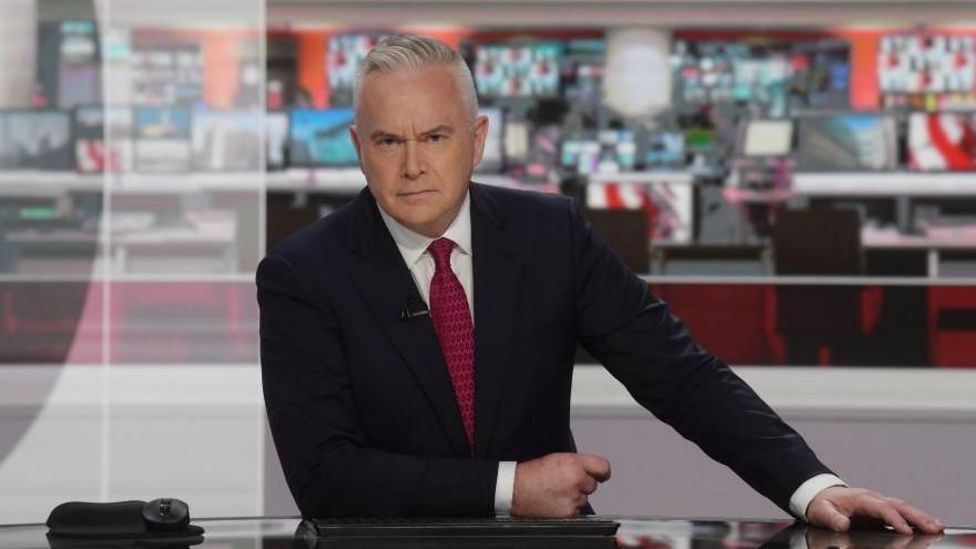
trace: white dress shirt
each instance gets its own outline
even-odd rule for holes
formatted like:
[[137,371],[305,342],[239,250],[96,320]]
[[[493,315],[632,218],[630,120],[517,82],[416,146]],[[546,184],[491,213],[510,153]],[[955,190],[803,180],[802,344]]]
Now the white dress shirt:
[[[435,269],[435,263],[427,248],[435,239],[417,233],[405,227],[379,207],[379,211],[402,256],[425,303],[429,304],[430,285]],[[451,239],[456,244],[451,254],[451,267],[464,289],[473,323],[474,319],[473,253],[471,239],[470,194],[468,192],[456,217],[440,237]],[[840,478],[830,474],[821,474],[808,479],[792,494],[789,504],[791,511],[798,517],[805,518],[806,508],[815,496],[825,488],[845,484]],[[499,462],[495,496],[495,511],[498,516],[510,515],[514,490],[516,462]]]

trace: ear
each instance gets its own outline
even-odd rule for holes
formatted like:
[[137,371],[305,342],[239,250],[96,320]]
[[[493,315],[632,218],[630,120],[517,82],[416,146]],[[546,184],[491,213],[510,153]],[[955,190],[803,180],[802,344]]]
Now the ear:
[[361,143],[357,125],[352,123],[349,127],[350,136],[356,150],[357,156],[361,170],[362,168],[362,143]]
[[489,128],[489,118],[484,115],[479,115],[475,121],[474,133],[473,162],[473,166],[477,167],[483,157],[484,149]]

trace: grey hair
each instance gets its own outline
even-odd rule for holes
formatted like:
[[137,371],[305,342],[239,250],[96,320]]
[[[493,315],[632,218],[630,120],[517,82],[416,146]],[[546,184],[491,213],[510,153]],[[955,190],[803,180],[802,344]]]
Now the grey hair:
[[476,90],[471,72],[462,56],[449,46],[431,37],[411,34],[399,34],[384,38],[370,51],[358,67],[354,83],[354,108],[358,116],[362,86],[367,75],[374,73],[392,72],[399,70],[420,69],[428,66],[440,64],[450,67],[454,70],[459,88],[467,104],[468,113],[472,121],[478,116],[478,104]]

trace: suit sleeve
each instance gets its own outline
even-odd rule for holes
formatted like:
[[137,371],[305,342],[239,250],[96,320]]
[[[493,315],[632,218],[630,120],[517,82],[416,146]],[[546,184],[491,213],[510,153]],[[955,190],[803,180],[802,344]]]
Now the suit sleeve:
[[669,312],[667,305],[650,294],[646,282],[633,274],[588,225],[576,205],[570,208],[570,223],[576,260],[575,271],[577,328],[581,344],[621,382],[637,402],[698,446],[710,457],[728,466],[752,487],[789,513],[789,497],[806,480],[818,474],[831,472],[818,459],[802,438],[791,428],[740,378],[725,364],[699,346],[679,320]]
[[282,256],[270,256],[262,261],[257,274],[263,388],[269,423],[289,488],[304,517],[355,516],[439,516],[492,514],[498,461],[396,454],[367,446],[355,405],[340,323],[323,299],[317,299],[306,280]]

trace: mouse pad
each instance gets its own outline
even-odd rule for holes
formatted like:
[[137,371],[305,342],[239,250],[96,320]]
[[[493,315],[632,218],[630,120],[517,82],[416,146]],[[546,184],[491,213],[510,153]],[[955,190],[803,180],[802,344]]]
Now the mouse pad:
[[184,545],[190,545],[193,539],[201,536],[205,530],[197,526],[189,525],[176,531],[160,531],[150,530],[143,515],[144,501],[132,500],[127,501],[103,503],[81,502],[68,502],[59,505],[52,510],[46,523],[49,529],[48,538],[62,538],[111,540],[116,539],[165,539],[172,543],[186,538]]

